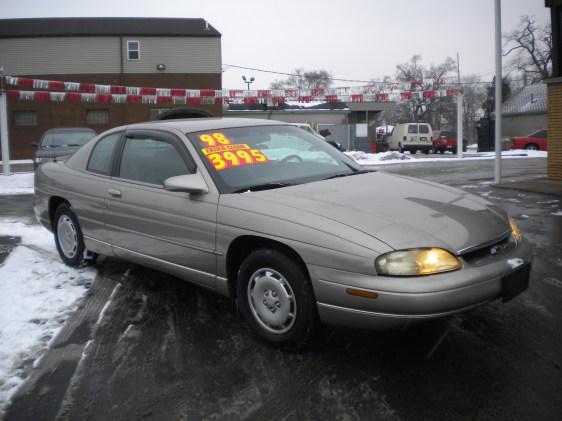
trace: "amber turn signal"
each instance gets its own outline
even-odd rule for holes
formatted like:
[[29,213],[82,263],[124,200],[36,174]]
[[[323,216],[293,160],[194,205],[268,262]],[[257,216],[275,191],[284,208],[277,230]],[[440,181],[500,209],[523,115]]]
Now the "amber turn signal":
[[347,288],[346,290],[347,294],[364,298],[374,299],[378,298],[378,293],[373,291],[369,291],[356,289],[352,288]]

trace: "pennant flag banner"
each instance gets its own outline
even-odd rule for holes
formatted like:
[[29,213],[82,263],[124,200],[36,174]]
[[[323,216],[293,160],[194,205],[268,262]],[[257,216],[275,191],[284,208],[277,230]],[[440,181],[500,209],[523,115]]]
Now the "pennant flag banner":
[[359,102],[395,102],[458,96],[461,92],[459,88],[433,89],[433,84],[425,81],[421,82],[377,84],[365,86],[308,89],[242,90],[225,89],[221,90],[141,87],[42,80],[7,76],[6,83],[19,89],[7,91],[9,98],[23,100],[83,102],[147,104],[188,104],[192,105],[209,104],[280,104],[290,102],[308,103]]

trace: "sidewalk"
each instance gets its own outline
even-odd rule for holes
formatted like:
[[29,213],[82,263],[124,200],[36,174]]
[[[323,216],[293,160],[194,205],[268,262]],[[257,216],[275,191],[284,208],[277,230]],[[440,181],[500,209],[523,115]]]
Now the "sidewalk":
[[517,181],[505,182],[495,185],[495,187],[508,189],[512,189],[526,191],[536,193],[541,193],[562,196],[562,181],[556,181],[550,180],[546,178],[537,179],[526,181]]

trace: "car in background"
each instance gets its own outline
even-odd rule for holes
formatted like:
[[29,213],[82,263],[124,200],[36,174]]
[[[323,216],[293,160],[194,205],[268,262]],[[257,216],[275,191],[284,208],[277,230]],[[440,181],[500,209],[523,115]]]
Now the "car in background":
[[39,165],[48,162],[63,160],[69,157],[81,147],[96,136],[96,132],[89,128],[75,127],[77,128],[53,128],[46,131],[42,136],[38,143],[31,143],[38,148],[33,160],[35,169]]
[[433,149],[432,138],[433,135],[431,126],[426,123],[406,123],[395,126],[390,137],[388,139],[389,150],[397,150],[401,152],[410,151],[408,152],[415,153],[419,151],[427,154]]
[[506,211],[476,195],[423,180],[366,169],[319,138],[295,126],[278,121],[240,118],[204,118],[141,123],[118,127],[97,136],[66,161],[40,165],[35,172],[34,212],[39,222],[54,233],[55,245],[64,264],[77,267],[93,259],[95,253],[113,256],[158,269],[231,297],[252,330],[261,338],[277,344],[303,345],[311,338],[318,322],[376,329],[401,328],[413,322],[439,318],[470,309],[496,299],[510,300],[527,289],[533,249]]
[[[433,140],[433,147],[434,153],[443,153],[449,151],[455,154],[457,153],[457,133],[454,131],[434,131]],[[466,152],[467,148],[467,140],[463,138],[463,151]]]
[[547,151],[547,129],[543,129],[534,132],[525,137],[512,137],[511,142],[510,149],[517,149],[538,150]]

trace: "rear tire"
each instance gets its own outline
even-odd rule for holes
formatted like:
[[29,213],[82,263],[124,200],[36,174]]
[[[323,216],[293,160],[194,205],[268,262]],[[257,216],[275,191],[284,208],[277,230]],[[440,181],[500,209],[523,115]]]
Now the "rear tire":
[[539,150],[538,145],[534,144],[527,144],[525,147],[526,150]]
[[63,262],[67,265],[73,267],[78,267],[86,265],[95,258],[95,254],[88,258],[83,239],[82,233],[77,219],[69,204],[63,203],[57,207],[53,219],[53,228],[57,250]]
[[307,275],[301,266],[288,256],[276,250],[270,249],[263,249],[252,252],[242,263],[238,274],[237,291],[238,308],[253,332],[262,339],[275,344],[294,346],[298,348],[306,345],[313,335],[318,323],[314,297],[311,285]]

